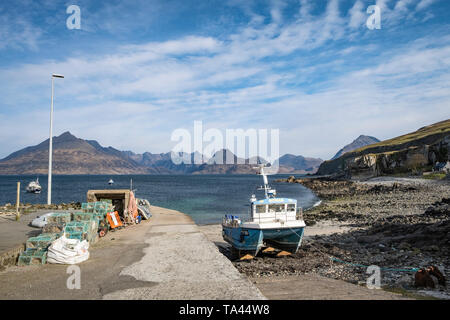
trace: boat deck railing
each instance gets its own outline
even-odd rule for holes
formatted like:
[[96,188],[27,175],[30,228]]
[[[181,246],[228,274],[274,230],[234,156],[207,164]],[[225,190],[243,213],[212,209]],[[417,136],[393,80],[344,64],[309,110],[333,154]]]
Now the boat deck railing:
[[[239,218],[235,216],[229,215],[228,218],[223,218],[222,223],[223,224],[232,227],[238,227],[241,223],[250,222],[256,222],[260,223],[265,220],[268,219],[273,219],[271,218],[265,218],[260,215],[256,218],[252,218],[250,214],[246,217],[239,217]],[[283,212],[274,212],[273,211],[274,215],[273,221],[279,221],[281,220],[288,221],[288,216],[290,212],[292,218],[292,212],[283,211],[285,212]],[[298,208],[296,213],[295,216],[295,220],[303,220],[303,212],[302,208]]]

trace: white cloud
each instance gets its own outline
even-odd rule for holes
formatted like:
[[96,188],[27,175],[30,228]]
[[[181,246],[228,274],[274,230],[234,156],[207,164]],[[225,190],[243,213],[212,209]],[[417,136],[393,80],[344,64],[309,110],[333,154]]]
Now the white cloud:
[[[191,128],[194,120],[203,120],[206,126],[220,128],[281,128],[282,152],[329,158],[336,152],[336,148],[350,142],[360,134],[370,134],[382,139],[449,117],[450,94],[448,90],[450,63],[450,40],[446,37],[422,39],[385,49],[374,43],[364,45],[352,41],[356,35],[362,36],[368,30],[355,30],[365,22],[363,2],[357,1],[347,13],[341,12],[338,0],[330,0],[322,13],[312,16],[312,2],[300,1],[300,18],[288,23],[283,21],[282,6],[272,5],[272,23],[264,24],[253,16],[251,21],[238,32],[220,37],[194,35],[171,40],[120,46],[109,54],[74,55],[62,60],[15,66],[0,71],[0,92],[2,108],[0,112],[0,143],[3,147],[1,157],[20,147],[46,139],[50,96],[50,73],[63,73],[67,78],[56,82],[55,107],[55,133],[69,130],[84,139],[98,139],[102,144],[135,151],[167,152],[171,149],[170,132],[179,127]],[[392,21],[407,14],[406,9],[414,6],[414,1],[379,1]],[[33,122],[33,136],[25,129]],[[370,64],[358,55],[371,57]],[[337,47],[328,47],[337,42]]]
[[367,15],[365,13],[366,8],[364,7],[363,3],[359,0],[357,0],[349,11],[350,18],[349,23],[349,27],[353,29],[361,27],[367,19]]
[[270,5],[271,5],[270,12],[271,17],[273,22],[278,24],[282,23],[283,17],[283,10],[286,6],[286,3],[282,0],[271,0]]
[[34,51],[38,49],[38,43],[40,39],[42,34],[42,30],[38,27],[34,25],[28,20],[21,17],[11,17],[6,14],[0,14],[0,50],[4,50],[9,48],[23,50],[34,50]]
[[432,4],[436,2],[436,0],[422,0],[417,4],[416,9],[417,11],[422,10],[428,7]]
[[304,20],[309,20],[311,16],[310,13],[312,9],[312,4],[313,2],[309,0],[300,0],[300,18]]

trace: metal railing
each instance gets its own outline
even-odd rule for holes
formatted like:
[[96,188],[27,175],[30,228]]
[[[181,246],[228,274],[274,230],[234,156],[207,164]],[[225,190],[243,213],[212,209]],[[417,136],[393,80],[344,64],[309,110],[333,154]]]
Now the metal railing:
[[[274,221],[279,221],[277,220],[281,217],[285,217],[285,221],[288,221],[288,211],[283,211],[285,212],[272,212],[275,214]],[[248,212],[247,217],[239,217],[239,219],[241,223],[246,222],[252,222],[256,220],[256,219],[252,218],[251,214],[249,213]],[[235,227],[238,226],[234,224],[235,219],[230,219],[222,218],[222,223],[229,226]],[[300,208],[297,208],[297,210],[295,218],[297,220],[303,220],[303,210],[300,206]],[[265,219],[261,217],[261,213],[259,213],[257,218],[258,223],[261,223],[261,219]]]

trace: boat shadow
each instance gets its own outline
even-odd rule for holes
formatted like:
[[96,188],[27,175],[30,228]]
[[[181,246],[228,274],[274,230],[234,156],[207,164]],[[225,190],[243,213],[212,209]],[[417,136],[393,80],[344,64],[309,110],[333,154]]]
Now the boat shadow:
[[216,246],[221,254],[222,254],[226,257],[231,261],[234,261],[232,252],[231,248],[233,248],[228,243],[224,242],[217,241],[213,241],[213,242]]
[[[233,247],[229,244],[225,242],[217,241],[213,241],[213,242],[216,246],[221,254],[222,254],[226,257],[232,262],[243,261],[251,261],[249,260],[241,260],[239,254],[233,250]],[[283,251],[281,250],[275,249],[271,251],[268,251],[264,252],[264,248],[265,249],[269,247],[263,247],[263,249],[259,251],[255,258],[272,258],[277,259],[289,257],[296,257],[296,255],[279,256],[278,254]]]

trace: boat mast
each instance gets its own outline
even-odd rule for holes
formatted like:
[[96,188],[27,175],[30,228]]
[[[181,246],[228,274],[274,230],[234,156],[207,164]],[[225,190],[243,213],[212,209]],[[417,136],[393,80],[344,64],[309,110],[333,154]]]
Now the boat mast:
[[264,167],[261,167],[261,174],[263,177],[264,186],[265,198],[267,199],[269,198],[268,193],[268,191],[270,188],[268,184],[268,181],[267,176],[264,171]]
[[265,194],[265,198],[268,199],[269,197],[269,192],[271,189],[268,183],[268,179],[266,174],[264,171],[264,165],[263,165],[259,167],[255,167],[255,169],[260,169],[259,174],[262,175],[264,184],[264,187],[261,187],[260,190],[264,190]]

